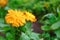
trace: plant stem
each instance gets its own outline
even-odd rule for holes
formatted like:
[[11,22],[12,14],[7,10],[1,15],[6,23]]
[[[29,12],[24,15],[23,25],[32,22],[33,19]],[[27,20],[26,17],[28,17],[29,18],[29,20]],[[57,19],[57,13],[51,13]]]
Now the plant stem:
[[19,40],[19,39],[21,35],[21,31],[17,28],[15,32],[15,40]]

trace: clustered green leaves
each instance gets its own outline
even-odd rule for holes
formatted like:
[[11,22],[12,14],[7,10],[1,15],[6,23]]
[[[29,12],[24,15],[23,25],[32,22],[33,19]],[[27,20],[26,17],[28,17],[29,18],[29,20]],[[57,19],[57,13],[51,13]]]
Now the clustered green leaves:
[[[0,9],[0,33],[4,34],[2,35],[4,36],[0,36],[0,40],[60,40],[60,0],[8,0],[8,2],[7,6],[3,8],[1,6]],[[38,22],[44,24],[41,26],[41,30],[43,30],[43,33],[41,34],[33,32],[32,27],[32,23],[29,22],[25,23],[27,24],[20,28],[12,28],[9,24],[8,26],[5,22],[5,19],[4,19],[7,12],[7,10],[9,10],[10,9],[16,9],[24,11],[26,10],[33,13],[35,16],[36,14],[37,19],[38,17]],[[18,32],[17,33],[17,31],[18,31]],[[17,37],[17,35],[18,35],[18,36]]]
[[[42,19],[39,21],[42,22],[45,25],[41,26],[41,29],[45,32],[42,34],[43,36],[42,37],[44,37],[45,39],[47,39],[47,40],[55,40],[56,39],[56,40],[60,40],[60,13],[59,12],[56,13],[56,15],[52,13],[50,13],[43,16]],[[47,37],[46,37],[47,34]],[[58,16],[57,16],[58,15]],[[48,38],[48,39],[47,38]]]

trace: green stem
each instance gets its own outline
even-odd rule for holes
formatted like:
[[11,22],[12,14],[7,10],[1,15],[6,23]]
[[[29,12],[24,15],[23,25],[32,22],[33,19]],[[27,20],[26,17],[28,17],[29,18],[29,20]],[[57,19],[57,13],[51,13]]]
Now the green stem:
[[[0,7],[0,18],[4,18],[3,17],[4,8]],[[5,13],[4,12],[4,14],[5,14]]]
[[21,31],[17,28],[15,32],[15,40],[19,40],[19,39],[21,35]]

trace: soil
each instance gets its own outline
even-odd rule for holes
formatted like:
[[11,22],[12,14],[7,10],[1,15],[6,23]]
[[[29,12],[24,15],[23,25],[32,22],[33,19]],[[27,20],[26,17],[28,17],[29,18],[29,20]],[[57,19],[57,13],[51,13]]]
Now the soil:
[[32,27],[34,32],[42,34],[43,33],[43,29],[42,31],[41,28],[42,24],[37,22],[35,22],[34,24],[33,22],[33,27]]

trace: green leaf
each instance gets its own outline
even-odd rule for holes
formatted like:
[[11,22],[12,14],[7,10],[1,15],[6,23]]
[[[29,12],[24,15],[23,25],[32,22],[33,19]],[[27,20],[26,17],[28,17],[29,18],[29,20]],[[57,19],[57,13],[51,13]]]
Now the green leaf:
[[9,27],[5,27],[1,29],[4,30],[6,32],[12,29]]
[[14,40],[14,36],[10,33],[6,33],[6,40]]
[[56,40],[58,40],[58,38],[53,39]]
[[7,31],[10,29],[8,25],[1,23],[0,24],[0,32]]
[[0,35],[0,40],[7,40],[1,36]]
[[60,39],[60,29],[58,30],[56,30],[55,33],[58,39],[59,37]]
[[30,40],[30,38],[28,37],[29,36],[24,33],[23,32],[20,38],[20,40]]
[[27,30],[25,33],[27,36],[28,34],[28,37],[32,40],[39,40],[40,38],[39,39],[40,34],[32,32],[31,30]]
[[32,40],[40,40],[39,35],[39,34],[32,32],[30,35],[30,36]]
[[0,26],[1,28],[9,26],[10,25],[8,25],[1,23],[0,22]]
[[45,33],[42,34],[42,37],[47,38],[51,37],[50,36],[50,34],[45,32]]
[[47,24],[45,23],[50,24],[51,24],[55,23],[57,19],[55,15],[52,13],[48,13],[50,14],[47,14],[43,16],[41,21],[44,20],[44,24]]
[[41,27],[42,30],[47,31],[51,30],[50,26],[46,25],[45,25]]
[[0,27],[2,28],[8,26],[7,24],[4,24],[4,19],[0,18]]
[[3,9],[7,10],[11,9],[7,6]]
[[52,27],[50,28],[54,30],[60,28],[60,21],[59,21],[55,23],[51,26]]
[[28,22],[20,29],[25,32],[25,31],[30,30],[31,30],[32,24],[31,22]]
[[4,23],[4,19],[0,18],[0,23]]
[[25,26],[26,29],[30,29],[32,27],[32,23],[31,22],[27,22]]
[[20,40],[40,40],[39,35],[39,34],[31,32],[33,33],[29,34],[23,33],[22,34],[20,38]]

